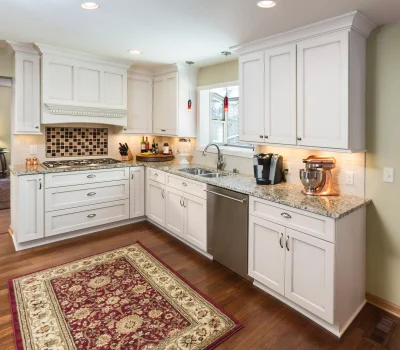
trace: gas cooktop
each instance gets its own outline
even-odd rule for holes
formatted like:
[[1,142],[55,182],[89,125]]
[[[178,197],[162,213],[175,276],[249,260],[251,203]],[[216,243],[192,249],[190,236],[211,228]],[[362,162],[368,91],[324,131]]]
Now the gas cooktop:
[[42,165],[48,168],[64,168],[87,167],[93,167],[112,164],[121,163],[119,162],[121,161],[110,158],[105,158],[101,159],[88,159],[76,160],[54,161],[46,161],[42,163]]

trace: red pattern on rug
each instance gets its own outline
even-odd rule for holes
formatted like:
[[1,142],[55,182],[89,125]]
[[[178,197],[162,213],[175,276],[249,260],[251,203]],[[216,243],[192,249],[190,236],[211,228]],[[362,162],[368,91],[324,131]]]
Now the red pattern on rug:
[[77,349],[89,349],[99,347],[118,349],[136,349],[144,347],[149,344],[157,344],[168,336],[190,325],[188,321],[136,271],[124,257],[110,263],[99,265],[92,269],[76,273],[66,277],[56,279],[51,281],[61,308],[70,327]]

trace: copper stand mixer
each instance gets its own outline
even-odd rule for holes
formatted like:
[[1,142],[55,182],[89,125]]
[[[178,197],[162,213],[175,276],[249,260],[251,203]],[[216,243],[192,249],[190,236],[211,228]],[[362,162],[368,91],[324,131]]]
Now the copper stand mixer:
[[336,162],[335,158],[331,157],[326,157],[310,156],[302,161],[306,164],[306,168],[300,170],[300,177],[301,181],[304,186],[302,193],[307,195],[318,196],[339,196],[338,192],[333,188],[331,169],[335,168]]

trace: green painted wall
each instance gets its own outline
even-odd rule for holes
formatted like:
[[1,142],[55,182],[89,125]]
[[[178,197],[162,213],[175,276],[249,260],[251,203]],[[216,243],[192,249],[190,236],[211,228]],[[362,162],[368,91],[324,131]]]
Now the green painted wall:
[[233,60],[235,61],[230,61],[225,63],[204,67],[199,70],[198,76],[198,80],[197,85],[199,86],[203,86],[221,83],[238,80],[238,60]]
[[[368,40],[367,51],[367,133],[366,196],[374,201],[368,208],[367,215],[367,291],[400,306],[400,223],[396,220],[400,219],[400,21],[374,29]],[[383,167],[392,167],[396,170],[394,183],[383,183]]]

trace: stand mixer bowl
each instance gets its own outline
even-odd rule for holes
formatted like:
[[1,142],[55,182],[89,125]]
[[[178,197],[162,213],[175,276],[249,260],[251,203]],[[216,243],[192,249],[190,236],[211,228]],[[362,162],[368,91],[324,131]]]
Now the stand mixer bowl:
[[323,183],[324,177],[324,173],[322,170],[316,169],[300,169],[300,179],[304,187],[306,192],[315,192],[318,187]]

